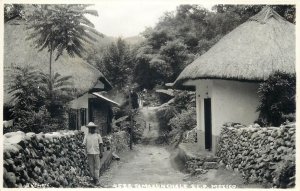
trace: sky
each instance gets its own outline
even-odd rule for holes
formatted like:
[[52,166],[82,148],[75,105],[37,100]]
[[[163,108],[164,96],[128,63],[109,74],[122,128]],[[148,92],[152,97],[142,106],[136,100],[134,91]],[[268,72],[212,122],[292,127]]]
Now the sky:
[[[96,11],[97,10],[99,15],[98,17],[87,15],[87,18],[94,23],[96,29],[100,32],[108,36],[118,37],[122,37],[124,38],[138,35],[145,30],[146,27],[154,27],[159,20],[159,18],[163,16],[165,12],[170,11],[175,11],[177,6],[181,4],[180,1],[173,0],[173,1],[123,1],[116,2],[112,1],[106,2],[100,2],[88,8]],[[200,4],[206,8],[211,9],[213,4]]]

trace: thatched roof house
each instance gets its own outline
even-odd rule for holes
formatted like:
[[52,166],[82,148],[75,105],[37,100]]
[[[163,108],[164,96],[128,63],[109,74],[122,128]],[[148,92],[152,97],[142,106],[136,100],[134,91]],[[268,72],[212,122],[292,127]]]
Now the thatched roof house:
[[[30,65],[35,67],[45,73],[49,73],[49,53],[45,50],[39,52],[30,41],[26,40],[27,34],[28,34],[25,28],[25,22],[20,20],[12,20],[4,24],[4,68],[12,66],[19,66]],[[112,87],[111,85],[101,72],[94,67],[78,57],[71,57],[66,53],[55,62],[53,58],[52,69],[53,73],[57,72],[63,75],[70,75],[74,78],[72,78],[74,86],[79,92],[80,95],[88,91],[92,88],[96,86],[96,84],[99,80],[106,85],[106,90],[110,90]],[[4,70],[4,103],[9,103],[12,96],[7,94],[8,83],[11,79],[10,78],[10,70]]]
[[196,91],[197,121],[197,130],[198,141],[200,148],[211,150],[215,153],[221,126],[227,122],[236,122],[248,125],[254,122],[258,117],[257,108],[259,104],[259,99],[257,93],[259,82],[266,80],[273,72],[278,71],[289,73],[295,73],[295,25],[287,21],[279,15],[271,8],[266,6],[257,14],[225,36],[209,50],[185,68],[172,85],[177,88],[195,87]]
[[262,11],[257,14],[225,36],[209,50],[185,68],[176,80],[175,82],[175,86],[180,87],[182,83],[188,80],[203,79],[223,79],[247,81],[262,81],[267,79],[271,73],[278,70],[289,73],[295,73],[295,26],[283,18],[267,5]]

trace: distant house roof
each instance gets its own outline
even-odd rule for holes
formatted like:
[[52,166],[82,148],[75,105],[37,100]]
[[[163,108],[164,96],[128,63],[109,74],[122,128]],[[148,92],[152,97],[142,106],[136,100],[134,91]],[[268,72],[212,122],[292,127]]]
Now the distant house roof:
[[170,96],[174,96],[174,90],[172,89],[166,89],[168,90],[164,89],[157,89],[156,92],[159,93],[166,94]]
[[[27,65],[30,65],[35,67],[39,70],[48,74],[49,70],[49,53],[46,51],[48,50],[38,51],[30,41],[26,40],[28,33],[24,26],[26,26],[25,21],[17,20],[13,20],[4,24],[4,67]],[[53,73],[57,72],[63,75],[71,75],[74,86],[80,94],[87,92],[92,88],[94,88],[97,84],[99,79],[105,86],[104,90],[107,91],[113,88],[111,85],[101,72],[93,66],[89,64],[82,59],[78,57],[71,57],[65,52],[56,62],[53,58],[52,69]],[[4,71],[4,103],[11,101],[11,95],[7,94],[8,83],[12,80],[9,71]]]
[[295,25],[287,21],[283,18],[270,7],[266,6],[257,14],[225,36],[205,53],[185,68],[174,82],[174,87],[180,88],[185,81],[199,79],[224,79],[246,81],[263,81],[267,79],[269,75],[276,71],[280,71],[290,73],[295,73]]
[[99,93],[93,92],[92,94],[97,97],[104,100],[109,102],[115,105],[120,106],[120,104],[104,96]]

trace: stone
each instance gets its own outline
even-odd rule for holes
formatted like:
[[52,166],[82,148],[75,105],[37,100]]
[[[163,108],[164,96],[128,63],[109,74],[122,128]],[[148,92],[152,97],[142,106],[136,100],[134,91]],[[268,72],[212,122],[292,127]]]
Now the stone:
[[219,161],[219,157],[209,156],[208,156],[204,159],[206,163],[207,162],[218,162]]
[[202,167],[204,167],[202,168],[206,170],[207,169],[217,169],[218,167],[218,163],[216,162],[204,162]]

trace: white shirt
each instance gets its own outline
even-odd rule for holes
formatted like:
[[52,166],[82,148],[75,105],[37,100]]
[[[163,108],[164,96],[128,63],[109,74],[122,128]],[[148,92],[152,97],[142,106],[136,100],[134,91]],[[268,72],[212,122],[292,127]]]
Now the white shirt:
[[86,146],[87,150],[87,154],[100,154],[100,150],[99,145],[101,143],[103,143],[102,138],[100,134],[95,133],[93,134],[89,133],[84,137],[83,144]]

